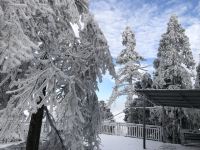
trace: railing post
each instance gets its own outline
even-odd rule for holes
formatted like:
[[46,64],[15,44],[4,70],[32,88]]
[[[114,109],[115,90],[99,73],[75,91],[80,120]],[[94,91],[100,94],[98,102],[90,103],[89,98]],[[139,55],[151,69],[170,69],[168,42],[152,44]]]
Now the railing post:
[[143,149],[146,149],[146,119],[145,106],[145,98],[143,98]]
[[165,110],[163,105],[162,110],[162,142],[166,142],[165,129]]
[[119,135],[119,124],[117,122],[117,135]]
[[162,141],[162,136],[163,134],[162,131],[163,133],[162,129],[163,130],[161,126],[160,129],[160,133],[159,131],[160,137],[159,141]]

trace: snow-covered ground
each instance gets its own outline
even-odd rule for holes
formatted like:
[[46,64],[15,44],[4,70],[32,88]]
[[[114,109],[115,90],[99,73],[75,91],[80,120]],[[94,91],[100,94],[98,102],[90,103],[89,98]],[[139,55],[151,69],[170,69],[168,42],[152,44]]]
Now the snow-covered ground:
[[[102,143],[101,141],[101,146],[100,146],[102,150],[143,150],[143,143],[142,139],[134,138],[119,136],[107,135],[101,134],[100,136]],[[159,142],[147,140],[147,150],[200,150],[200,147],[194,147],[184,146],[177,144],[172,144]],[[21,143],[22,142],[17,142],[19,143],[12,143],[4,144],[0,144],[0,150],[4,150],[5,148],[10,146],[13,145],[17,145]]]
[[[136,138],[132,138],[120,136],[107,135],[101,134],[100,137],[102,142],[101,145],[102,150],[143,150],[143,140],[141,139]],[[171,144],[159,142],[147,140],[147,150],[200,150],[200,147],[194,147],[184,146],[177,144]]]

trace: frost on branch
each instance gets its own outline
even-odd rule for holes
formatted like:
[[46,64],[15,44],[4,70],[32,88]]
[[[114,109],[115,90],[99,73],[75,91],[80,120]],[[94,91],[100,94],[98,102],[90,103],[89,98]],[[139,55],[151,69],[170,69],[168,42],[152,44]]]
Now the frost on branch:
[[33,55],[32,50],[38,49],[37,44],[36,44],[32,41],[25,34],[19,21],[20,19],[19,13],[18,15],[17,12],[21,12],[25,10],[21,7],[15,7],[15,4],[11,1],[1,1],[0,4],[0,62],[1,66],[0,70],[3,72],[7,72],[16,67],[21,65],[23,62],[28,61],[33,58]]
[[118,97],[122,95],[126,95],[127,97],[127,101],[132,101],[133,99],[133,95],[135,94],[134,83],[136,80],[140,79],[140,78],[142,74],[139,70],[143,70],[142,69],[140,62],[140,61],[144,59],[135,51],[135,45],[136,45],[134,33],[131,31],[130,27],[126,27],[126,28],[122,35],[122,39],[123,39],[122,43],[126,48],[122,50],[118,57],[117,58],[116,62],[120,65],[120,67],[117,73],[115,82],[115,86],[113,89],[112,94],[110,98],[108,106],[109,105],[111,105],[113,101],[117,99]]
[[156,70],[154,78],[154,83],[153,87],[155,88],[162,89],[187,89],[192,87],[191,77],[191,69],[193,69],[195,64],[193,59],[192,52],[190,48],[189,40],[187,36],[185,35],[185,31],[178,22],[177,18],[176,16],[172,16],[168,24],[167,32],[162,35],[162,37],[158,51],[157,58],[154,62],[154,66]]

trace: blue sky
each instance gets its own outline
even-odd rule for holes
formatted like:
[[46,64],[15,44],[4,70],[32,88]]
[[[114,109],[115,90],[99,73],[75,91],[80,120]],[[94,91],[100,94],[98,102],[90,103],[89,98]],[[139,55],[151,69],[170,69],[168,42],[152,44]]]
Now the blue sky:
[[[123,48],[121,41],[121,34],[127,25],[131,27],[135,34],[136,40],[136,51],[147,60],[142,65],[149,65],[148,70],[151,74],[153,71],[152,62],[156,56],[159,42],[161,36],[166,30],[168,20],[171,15],[175,14],[179,17],[179,21],[186,30],[186,34],[190,40],[191,48],[193,52],[194,59],[198,62],[199,58],[200,48],[200,0],[90,0],[90,9],[99,25],[106,37],[110,48],[111,54],[114,59],[118,55]],[[99,90],[98,95],[99,99],[107,100],[111,94],[114,82],[110,76],[106,74],[103,79],[103,83],[99,83]],[[115,114],[123,110],[124,106],[125,98],[121,96],[115,103],[112,107],[112,112]]]

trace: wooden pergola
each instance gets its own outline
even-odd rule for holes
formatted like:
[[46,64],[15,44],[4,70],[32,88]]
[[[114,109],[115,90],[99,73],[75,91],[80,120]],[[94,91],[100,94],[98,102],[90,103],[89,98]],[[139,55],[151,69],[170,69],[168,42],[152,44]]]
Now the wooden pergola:
[[198,89],[185,89],[175,90],[157,89],[140,89],[135,91],[140,95],[142,95],[144,102],[143,111],[144,109],[143,118],[143,148],[146,149],[146,132],[145,134],[146,128],[145,130],[146,123],[145,118],[145,101],[149,101],[153,103],[153,104],[157,106],[162,106],[164,109],[164,106],[174,107],[191,108],[195,108],[200,109],[200,90]]

